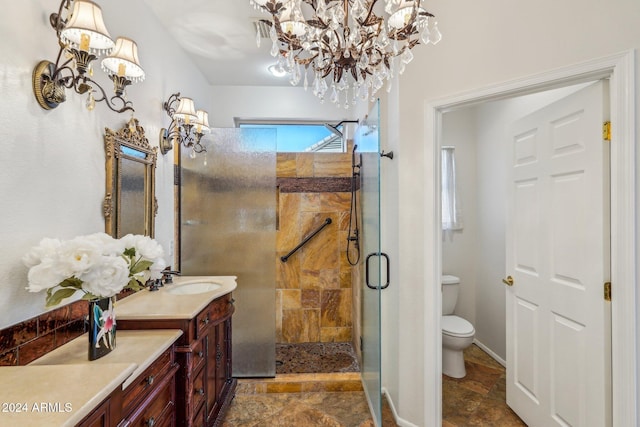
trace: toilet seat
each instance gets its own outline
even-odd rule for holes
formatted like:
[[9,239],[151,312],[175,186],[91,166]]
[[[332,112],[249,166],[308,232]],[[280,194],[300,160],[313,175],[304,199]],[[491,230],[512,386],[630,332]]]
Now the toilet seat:
[[446,315],[442,317],[442,333],[450,336],[457,337],[470,337],[474,335],[475,331],[473,325],[465,319],[458,316],[452,315]]

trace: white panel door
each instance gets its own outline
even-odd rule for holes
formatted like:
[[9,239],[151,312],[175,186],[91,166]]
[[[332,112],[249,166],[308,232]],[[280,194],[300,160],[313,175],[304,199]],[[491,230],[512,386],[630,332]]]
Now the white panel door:
[[509,191],[508,196],[506,271],[513,280],[513,286],[507,286],[507,404],[530,426],[611,426],[610,353],[610,304],[603,298],[603,283],[609,280],[609,146],[602,138],[602,124],[606,117],[606,82],[597,82],[514,123],[510,133]]

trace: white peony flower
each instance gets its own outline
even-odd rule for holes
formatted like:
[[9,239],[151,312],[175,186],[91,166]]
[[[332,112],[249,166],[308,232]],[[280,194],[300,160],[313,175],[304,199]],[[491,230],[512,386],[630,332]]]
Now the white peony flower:
[[[23,262],[29,269],[27,291],[34,292],[47,290],[47,306],[57,305],[64,299],[70,296],[69,290],[80,290],[98,297],[109,297],[115,295],[129,285],[132,278],[144,285],[149,278],[160,278],[166,264],[162,258],[164,251],[156,241],[147,236],[135,235],[130,234],[120,239],[115,239],[105,233],[96,233],[86,236],[80,236],[68,241],[63,242],[57,239],[42,239],[38,246],[31,249],[23,258]],[[138,289],[134,285],[130,289]]]
[[22,260],[25,265],[30,268],[42,262],[45,257],[55,256],[56,251],[62,243],[59,239],[43,238],[40,242],[38,246],[33,247],[27,254],[25,254]]
[[126,248],[134,248],[137,255],[149,260],[154,260],[164,256],[164,251],[161,245],[160,245],[153,239],[147,236],[128,234],[121,239],[123,242]]
[[102,255],[117,256],[123,253],[125,248],[123,242],[117,239],[115,239],[111,236],[105,233],[95,233],[84,237],[86,240],[96,245],[100,248]]
[[83,281],[83,289],[99,297],[107,297],[115,295],[123,289],[129,282],[129,268],[127,263],[122,257],[101,256],[99,262],[95,263],[89,271],[77,277]]
[[68,275],[59,268],[59,264],[53,259],[47,259],[41,263],[30,268],[28,275],[28,285],[26,289],[30,292],[38,292],[55,287],[56,286],[69,277]]
[[73,276],[78,277],[92,268],[95,264],[99,262],[102,255],[101,247],[96,242],[82,238],[75,238],[63,243],[58,250],[58,261],[62,270],[67,272],[69,276]]

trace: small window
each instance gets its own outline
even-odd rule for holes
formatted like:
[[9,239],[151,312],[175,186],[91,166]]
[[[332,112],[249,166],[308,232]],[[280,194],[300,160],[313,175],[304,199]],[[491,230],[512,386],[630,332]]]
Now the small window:
[[276,152],[337,152],[341,153],[346,151],[345,144],[341,134],[343,125],[335,128],[327,124],[315,122],[311,123],[284,123],[247,121],[243,121],[238,123],[238,127],[246,129],[253,128],[267,128],[276,129]]

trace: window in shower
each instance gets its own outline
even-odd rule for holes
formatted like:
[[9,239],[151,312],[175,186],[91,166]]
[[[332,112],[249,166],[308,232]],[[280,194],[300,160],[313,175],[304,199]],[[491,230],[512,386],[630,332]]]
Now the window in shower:
[[454,147],[443,147],[441,152],[442,172],[441,180],[442,188],[442,198],[441,202],[442,206],[442,228],[444,231],[453,230],[460,230],[463,228],[462,219],[462,214],[456,187],[456,178],[455,151]]
[[302,122],[243,120],[237,120],[237,125],[242,129],[261,128],[276,129],[276,152],[336,152],[341,153],[346,152],[346,142],[342,136],[342,131],[343,125],[335,127],[323,122]]

